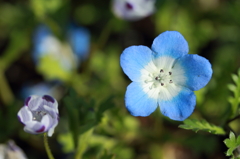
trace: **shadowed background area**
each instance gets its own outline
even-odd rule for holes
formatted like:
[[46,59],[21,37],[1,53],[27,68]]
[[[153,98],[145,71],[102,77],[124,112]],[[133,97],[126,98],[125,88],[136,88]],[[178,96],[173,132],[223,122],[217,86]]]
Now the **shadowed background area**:
[[[119,57],[125,48],[132,45],[144,45],[150,47],[155,37],[167,30],[177,30],[185,37],[189,45],[189,54],[197,54],[206,58],[211,62],[213,70],[213,77],[206,87],[196,92],[197,104],[191,119],[204,119],[216,125],[223,125],[226,121],[226,115],[230,110],[229,98],[232,94],[226,85],[232,83],[231,74],[236,73],[240,65],[240,1],[226,0],[157,0],[154,4],[155,11],[146,12],[146,17],[130,21],[117,17],[112,10],[113,1],[107,0],[27,0],[1,0],[0,5],[0,130],[0,143],[5,144],[13,140],[24,152],[29,159],[38,159],[47,158],[43,143],[43,135],[35,135],[24,132],[23,127],[17,118],[17,113],[24,104],[24,99],[30,95],[42,95],[47,94],[52,96],[58,100],[60,119],[53,135],[48,141],[55,158],[60,159],[78,158],[75,154],[77,148],[78,155],[85,159],[143,159],[224,159],[227,148],[223,141],[227,136],[213,135],[209,133],[200,131],[197,133],[179,128],[180,122],[171,120],[161,114],[159,108],[148,117],[132,117],[125,107],[124,98],[126,88],[131,81],[122,71],[119,62]],[[230,127],[238,134],[240,133],[239,120],[231,122]],[[127,4],[128,9],[132,7]]]

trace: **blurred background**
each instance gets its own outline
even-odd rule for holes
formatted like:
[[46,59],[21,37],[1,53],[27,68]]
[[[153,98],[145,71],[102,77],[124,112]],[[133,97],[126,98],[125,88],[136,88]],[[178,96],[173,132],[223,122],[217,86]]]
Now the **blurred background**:
[[[81,129],[77,139],[81,149],[82,158],[87,159],[114,157],[120,159],[224,159],[227,148],[222,141],[228,136],[218,136],[202,132],[195,133],[191,131],[177,128],[182,122],[173,121],[161,115],[159,108],[154,113],[147,117],[133,117],[127,111],[124,104],[124,96],[127,85],[131,82],[121,69],[119,63],[119,56],[125,48],[132,45],[144,45],[150,47],[155,37],[166,30],[175,30],[180,32],[188,42],[191,54],[198,54],[208,59],[212,64],[213,76],[209,84],[204,88],[196,92],[197,98],[197,106],[190,118],[204,119],[217,125],[223,124],[226,120],[225,115],[229,108],[228,98],[232,95],[226,85],[232,83],[231,74],[236,73],[240,65],[240,0],[157,0],[155,4],[155,10],[151,15],[132,21],[119,18],[113,12],[113,1],[107,0],[27,0],[0,0],[0,7],[0,133],[0,143],[5,144],[12,139],[21,148],[29,159],[40,159],[47,158],[43,143],[42,136],[29,134],[23,131],[23,126],[17,119],[17,113],[22,106],[26,97],[33,94],[38,95],[50,94],[59,101],[60,120],[53,137],[49,138],[49,144],[56,159],[69,159],[74,157],[76,142],[71,132],[74,132],[71,125],[77,123],[86,129]],[[239,119],[230,124],[235,131],[240,134]],[[71,109],[79,111],[76,119],[71,113]],[[71,95],[70,101],[63,102],[64,97],[69,95],[69,91]],[[106,111],[100,111],[106,105]]]

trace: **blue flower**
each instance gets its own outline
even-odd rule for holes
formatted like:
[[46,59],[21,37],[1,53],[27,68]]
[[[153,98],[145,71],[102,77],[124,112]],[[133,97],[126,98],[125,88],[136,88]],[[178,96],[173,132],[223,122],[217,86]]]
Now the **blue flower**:
[[67,32],[68,40],[70,43],[71,47],[73,51],[77,56],[80,60],[80,61],[84,61],[88,57],[90,42],[90,33],[86,28],[77,26],[73,24],[71,24],[68,29]]
[[46,25],[39,25],[35,31],[34,33],[33,42],[34,45],[33,50],[33,57],[34,61],[38,64],[40,58],[44,57],[45,56],[50,56],[61,63],[62,67],[67,70],[71,70],[77,66],[78,66],[80,62],[84,61],[87,57],[89,52],[90,39],[90,35],[88,30],[85,28],[76,26],[71,24],[66,30],[66,40],[64,43],[59,40]]
[[52,97],[48,95],[40,96],[32,95],[27,98],[23,107],[19,110],[18,114],[18,118],[23,125],[24,123],[24,129],[27,133],[36,134],[47,132],[48,132],[48,136],[52,136],[54,132],[54,130],[58,123],[59,118],[58,109],[58,102]]
[[151,49],[145,46],[131,46],[125,49],[121,55],[120,60],[120,64],[125,74],[133,81],[127,88],[125,96],[125,103],[126,107],[133,116],[149,116],[159,105],[162,114],[173,120],[183,121],[192,114],[196,104],[196,97],[193,91],[199,90],[203,87],[210,81],[212,74],[212,70],[211,65],[208,60],[203,57],[196,55],[188,54],[189,49],[187,41],[184,38],[178,31],[166,31],[154,39]]
[[27,83],[23,85],[22,89],[20,91],[20,97],[24,99],[25,99],[31,95],[33,94],[38,96],[42,96],[46,94],[52,96],[53,96],[57,99],[62,94],[60,90],[59,92],[60,83],[57,81],[54,81],[50,82],[42,82],[35,84],[31,83]]

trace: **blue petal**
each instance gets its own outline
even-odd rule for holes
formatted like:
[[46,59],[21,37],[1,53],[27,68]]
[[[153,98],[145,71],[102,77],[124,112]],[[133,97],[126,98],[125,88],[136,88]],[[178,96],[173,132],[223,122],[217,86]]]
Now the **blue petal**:
[[184,120],[191,115],[195,107],[196,103],[196,97],[192,91],[188,89],[183,87],[183,89],[177,96],[173,97],[173,99],[169,101],[163,101],[159,100],[160,109],[162,113],[162,114],[168,117],[173,120],[183,121]]
[[183,58],[178,59],[174,67],[178,67],[178,65],[181,65],[183,68],[185,73],[185,77],[187,77],[187,79],[186,83],[181,84],[189,88],[194,91],[198,90],[205,86],[210,80],[212,76],[212,70],[210,62],[205,58],[198,55],[189,55],[191,54],[181,57]]
[[125,97],[125,101],[126,107],[130,113],[134,116],[149,116],[157,107],[157,100],[148,97],[148,96],[143,90],[140,83],[136,82],[132,82],[127,88],[126,94]]
[[42,44],[43,40],[48,36],[51,36],[52,34],[51,30],[45,25],[39,25],[35,31],[34,33],[33,42],[34,46],[33,51],[33,58],[35,62],[38,62],[39,58],[39,57],[43,56],[43,53],[46,53],[48,48],[45,48]]
[[120,64],[125,74],[133,81],[139,81],[141,74],[140,70],[144,68],[152,59],[152,52],[148,47],[144,46],[132,46],[127,48],[126,48],[121,55],[120,60]]
[[178,32],[176,31],[167,31],[165,32],[164,32],[154,39],[152,46],[152,50],[156,53],[155,56],[155,58],[157,58],[161,56],[169,56],[176,59],[182,56],[187,54],[189,51],[188,44],[184,37]]
[[72,48],[74,52],[81,61],[86,59],[88,55],[89,51],[90,41],[90,34],[88,30],[86,28],[82,27],[78,27],[74,25],[71,25],[68,30],[68,39]]

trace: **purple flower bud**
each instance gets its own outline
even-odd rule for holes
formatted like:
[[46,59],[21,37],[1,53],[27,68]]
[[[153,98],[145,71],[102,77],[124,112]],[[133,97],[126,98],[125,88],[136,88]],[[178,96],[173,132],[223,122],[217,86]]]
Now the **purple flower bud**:
[[54,130],[58,123],[59,118],[58,109],[58,104],[56,100],[52,97],[48,95],[44,95],[43,97],[32,95],[26,99],[25,105],[22,107],[18,113],[18,118],[21,123],[24,124],[24,131],[25,131],[32,134],[37,134],[41,133],[48,132],[48,136],[52,136]]
[[27,159],[27,158],[22,149],[16,145],[14,141],[13,140],[9,140],[6,144],[0,144],[0,159],[4,159],[2,158],[7,159]]

